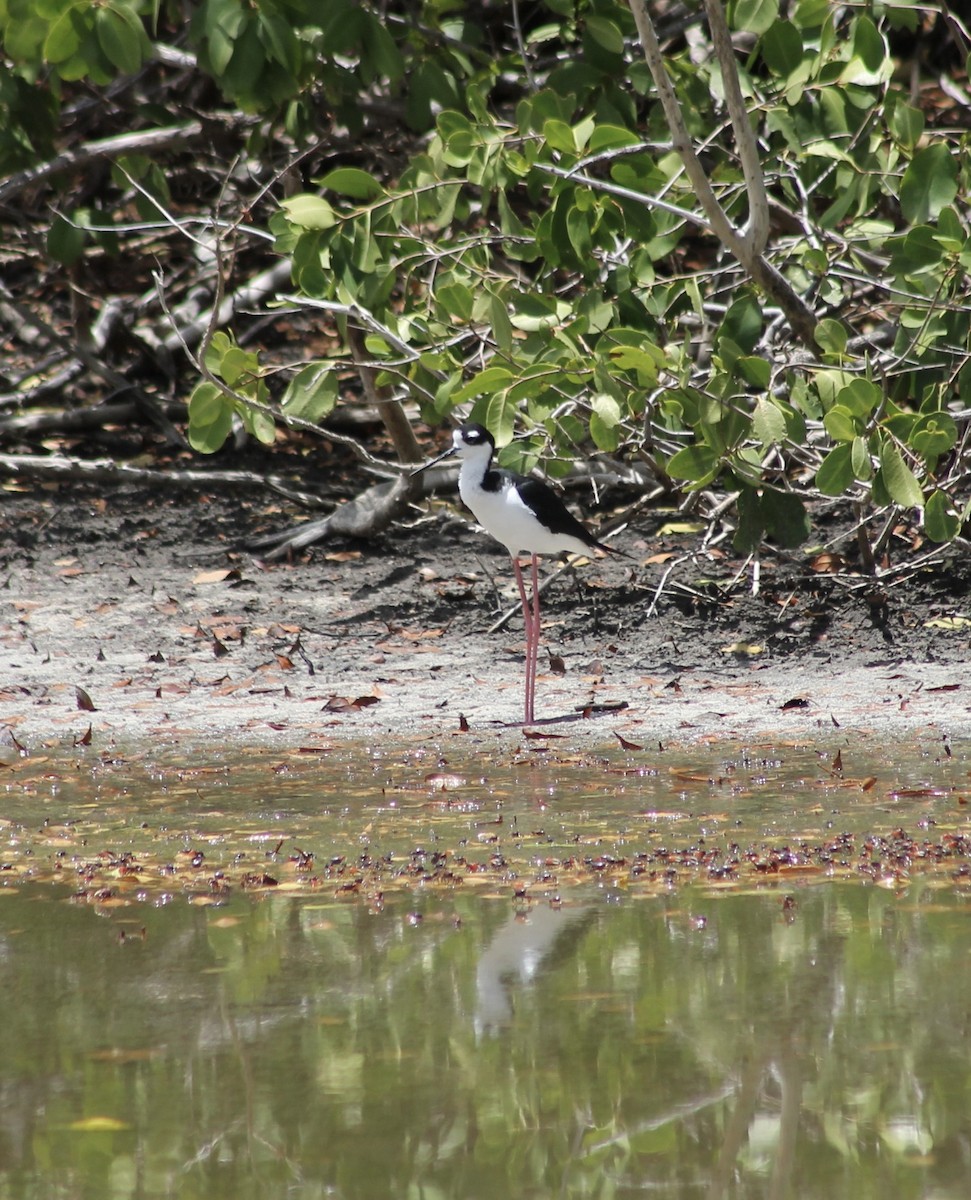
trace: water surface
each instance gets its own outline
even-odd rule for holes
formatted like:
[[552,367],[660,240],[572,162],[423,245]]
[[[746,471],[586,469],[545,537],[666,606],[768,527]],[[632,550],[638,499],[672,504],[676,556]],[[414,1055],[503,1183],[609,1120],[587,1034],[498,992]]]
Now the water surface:
[[168,756],[15,762],[8,770],[0,896],[0,957],[6,982],[0,1036],[0,1196],[23,1197],[508,1197],[513,1196],[966,1197],[971,1159],[971,886],[965,864],[967,747],[903,747],[893,755],[787,746],[575,755],[550,743],[501,755],[465,747],[210,756],[189,766]]

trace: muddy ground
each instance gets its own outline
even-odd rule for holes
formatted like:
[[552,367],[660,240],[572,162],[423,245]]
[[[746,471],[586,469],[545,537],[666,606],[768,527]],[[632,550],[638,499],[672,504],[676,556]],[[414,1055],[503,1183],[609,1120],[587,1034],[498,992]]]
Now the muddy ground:
[[[260,491],[138,489],[16,482],[0,501],[0,735],[3,753],[80,743],[102,751],[135,741],[160,745],[258,743],[321,746],[342,738],[385,741],[522,738],[523,643],[518,612],[501,632],[489,632],[502,609],[517,606],[508,558],[447,503],[437,503],[373,542],[330,541],[289,562],[268,563],[245,549],[248,539],[299,520],[299,510]],[[756,591],[746,569],[728,545],[691,563],[678,561],[699,546],[697,533],[669,528],[672,513],[649,512],[617,540],[632,559],[604,558],[560,574],[546,592],[535,730],[588,747],[704,739],[838,739],[841,731],[942,741],[971,734],[969,651],[971,567],[959,549],[941,564],[887,587],[863,587],[850,562],[841,578],[813,570],[805,552],[763,557]]]

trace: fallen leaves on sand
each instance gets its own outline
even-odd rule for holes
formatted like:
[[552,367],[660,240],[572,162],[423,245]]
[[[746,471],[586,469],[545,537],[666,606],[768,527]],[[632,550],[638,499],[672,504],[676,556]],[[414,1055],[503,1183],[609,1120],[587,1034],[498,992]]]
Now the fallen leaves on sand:
[[358,711],[371,706],[380,702],[380,697],[373,695],[363,695],[353,698],[330,695],[322,706],[325,712],[337,713]]

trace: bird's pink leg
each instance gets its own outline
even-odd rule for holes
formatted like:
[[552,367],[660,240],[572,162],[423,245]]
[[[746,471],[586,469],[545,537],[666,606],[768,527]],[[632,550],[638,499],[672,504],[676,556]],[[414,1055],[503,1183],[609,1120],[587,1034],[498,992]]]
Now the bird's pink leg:
[[541,627],[539,600],[538,557],[534,552],[531,562],[531,579],[533,608],[532,617],[532,636],[529,709],[530,715],[526,720],[531,721],[535,719],[533,713],[534,709],[538,651]]
[[[525,631],[526,649],[525,657],[526,661],[525,707],[524,722],[528,724],[534,720],[535,660],[534,645],[539,631],[534,629],[534,618],[526,591],[521,568],[518,558],[513,556],[512,560],[522,605]],[[534,555],[533,560],[534,579],[536,568],[536,560]],[[535,583],[534,585],[534,605],[535,603]]]

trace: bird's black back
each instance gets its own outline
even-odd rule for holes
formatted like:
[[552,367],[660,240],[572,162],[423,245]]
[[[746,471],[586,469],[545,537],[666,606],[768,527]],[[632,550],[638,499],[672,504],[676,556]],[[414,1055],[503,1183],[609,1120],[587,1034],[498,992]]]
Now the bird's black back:
[[554,533],[574,537],[590,548],[594,548],[613,553],[612,548],[600,542],[566,507],[560,498],[548,485],[537,479],[510,474],[511,480],[523,501],[535,512],[538,519],[543,525]]

